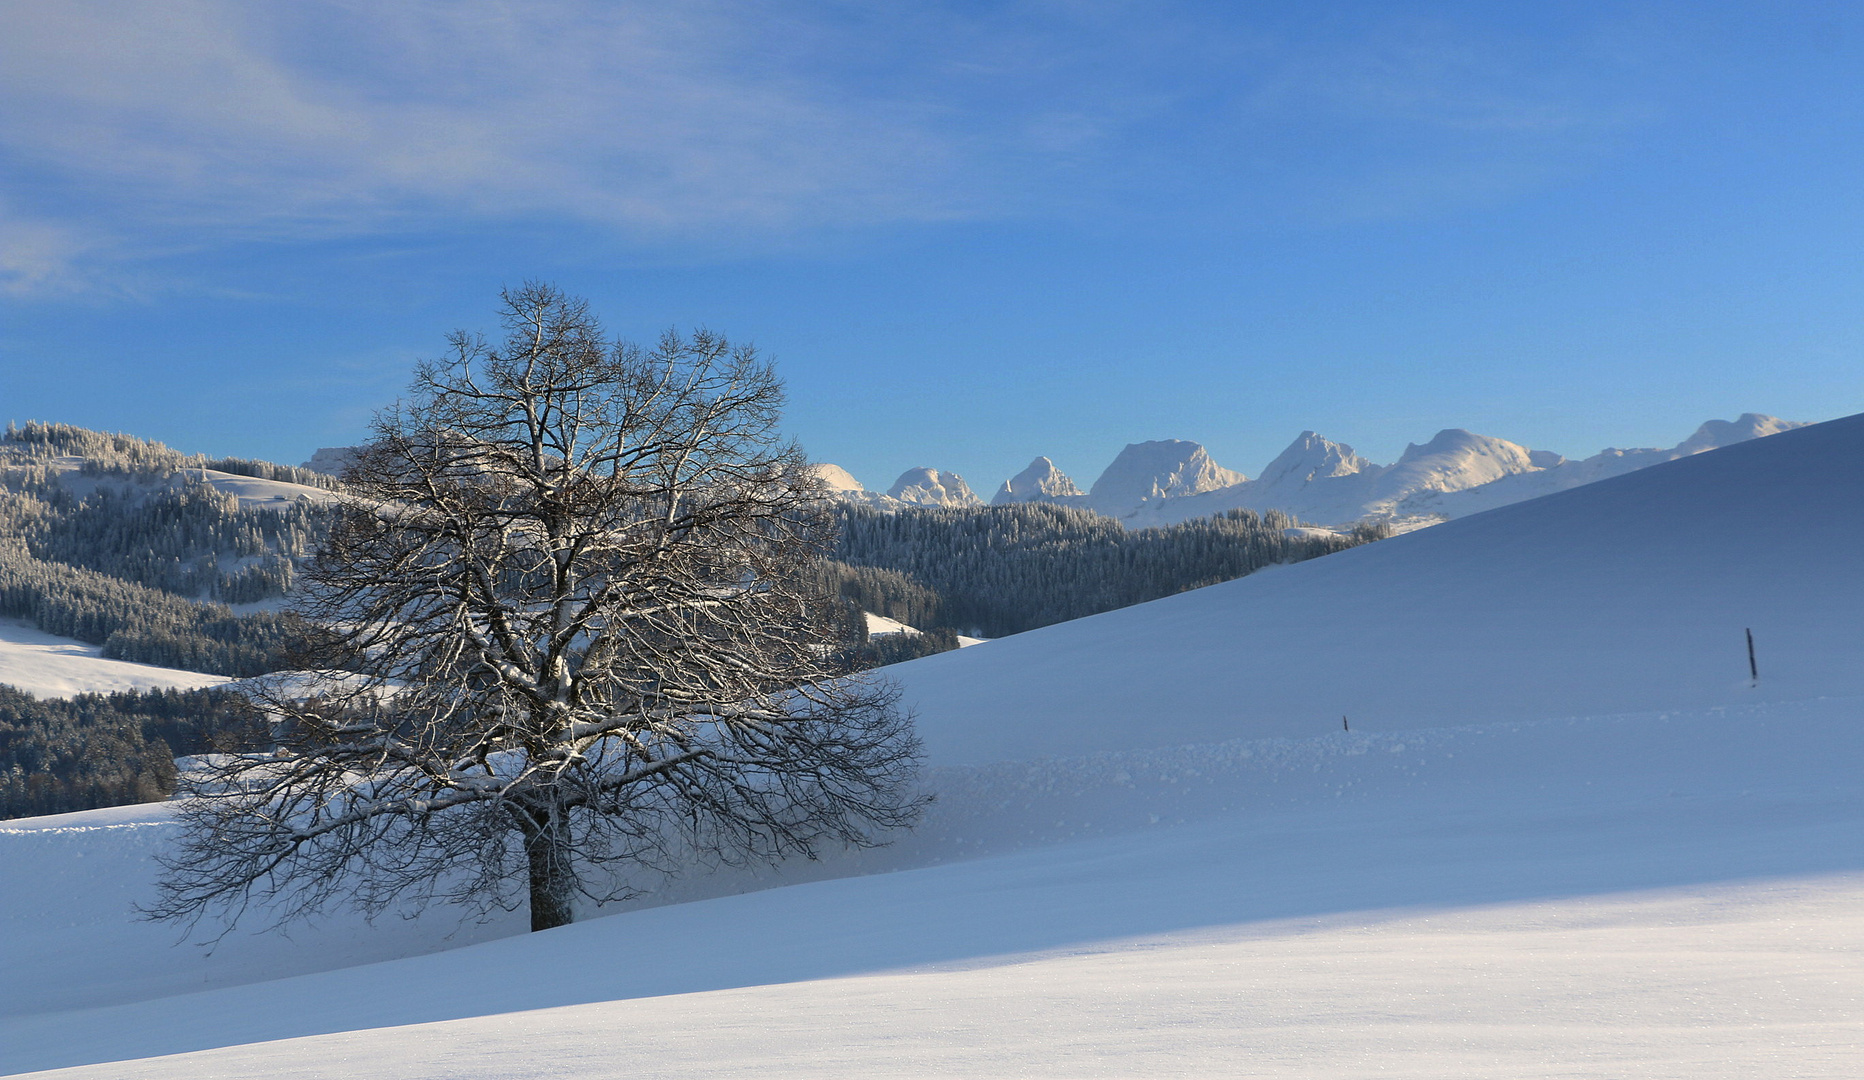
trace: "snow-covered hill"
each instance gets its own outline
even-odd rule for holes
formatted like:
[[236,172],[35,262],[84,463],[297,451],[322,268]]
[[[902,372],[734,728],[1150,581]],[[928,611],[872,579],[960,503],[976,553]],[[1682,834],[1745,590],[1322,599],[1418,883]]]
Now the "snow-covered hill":
[[68,698],[81,694],[154,689],[190,689],[228,682],[227,677],[103,658],[101,647],[44,633],[23,620],[0,618],[0,685],[8,685],[39,698]]
[[[986,648],[926,658],[898,668],[937,761],[975,762],[1232,738],[1242,734],[1298,736],[1338,729],[1342,713],[1374,729],[1634,710],[1718,706],[1760,695],[1791,700],[1864,691],[1864,622],[1853,615],[1864,598],[1864,553],[1840,539],[1864,528],[1864,418],[1856,416],[1696,455],[1326,557],[1130,608],[997,640]],[[1762,677],[1759,691],[1748,691],[1744,630],[1755,633]]]
[[132,497],[202,485],[237,499],[241,509],[277,509],[296,502],[304,502],[321,505],[332,502],[338,497],[331,490],[308,485],[190,466],[160,475],[137,477],[85,472],[86,458],[70,455],[46,460],[61,486],[81,500],[103,487]]
[[447,920],[386,921],[374,930],[342,917],[285,937],[237,933],[207,951],[125,917],[166,830],[148,807],[0,825],[0,1071],[107,1062],[60,1076],[449,1078],[1075,1076],[1446,1077],[1850,1078],[1864,1046],[1864,807],[1854,766],[1864,748],[1859,698],[1800,705],[1254,742],[942,772],[934,818],[886,859],[819,869],[849,876],[630,912],[529,936],[513,920],[458,933]]
[[[926,739],[938,801],[922,828],[885,852],[683,883],[660,905],[530,936],[503,922],[448,938],[446,919],[387,920],[373,931],[340,914],[289,939],[237,932],[206,953],[125,916],[166,837],[160,806],[0,824],[0,1071],[109,1061],[68,1075],[124,1077],[875,1076],[979,1075],[1852,1077],[1864,1046],[1864,620],[1864,550],[1846,540],[1864,528],[1864,416],[1702,454],[1229,583],[896,666]],[[1748,680],[1745,628],[1758,643],[1759,687]]]
[[296,501],[324,504],[333,503],[337,498],[335,493],[326,489],[300,484],[222,472],[209,469],[186,469],[171,484],[202,483],[220,492],[236,497],[242,509],[275,507]]

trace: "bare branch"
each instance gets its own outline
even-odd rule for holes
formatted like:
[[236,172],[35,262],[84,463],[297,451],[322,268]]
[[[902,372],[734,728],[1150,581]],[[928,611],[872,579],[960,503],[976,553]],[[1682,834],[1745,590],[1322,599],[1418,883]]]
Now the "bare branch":
[[343,898],[369,912],[442,898],[486,909],[530,902],[534,929],[569,921],[574,894],[602,901],[628,894],[631,868],[663,872],[690,855],[725,861],[814,854],[825,844],[869,844],[915,819],[916,740],[891,688],[833,667],[834,599],[818,594],[808,565],[832,544],[834,522],[800,451],[777,434],[783,387],[756,351],[707,332],[664,335],[650,350],[606,340],[586,304],[539,283],[505,291],[502,344],[457,332],[445,359],[420,365],[408,398],[379,415],[327,545],[306,572],[299,610],[330,629],[329,675],[263,693],[277,745],[270,753],[219,757],[189,780],[185,843],[170,863],[155,917],[193,919],[210,910],[234,918],[256,900],[291,919]]

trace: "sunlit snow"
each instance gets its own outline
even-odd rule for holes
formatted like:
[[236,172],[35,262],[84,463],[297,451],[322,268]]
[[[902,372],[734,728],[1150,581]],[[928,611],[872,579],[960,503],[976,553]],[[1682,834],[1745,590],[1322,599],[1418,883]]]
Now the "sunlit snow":
[[[342,913],[285,937],[238,930],[209,951],[128,916],[171,829],[158,805],[0,824],[0,1071],[87,1065],[67,1075],[103,1077],[1245,1076],[1260,1077],[1855,1077],[1864,1054],[1864,552],[1849,539],[1864,525],[1864,416],[1787,432],[1231,583],[894,667],[927,741],[935,802],[923,827],[889,849],[765,871],[686,878],[650,906],[527,936],[516,917],[462,929],[444,911],[369,927]],[[1747,672],[1745,629],[1758,641],[1759,685]]]
[[103,658],[100,647],[45,633],[21,620],[0,618],[0,682],[41,698],[67,698],[80,694],[168,688],[190,689],[228,682],[227,677]]

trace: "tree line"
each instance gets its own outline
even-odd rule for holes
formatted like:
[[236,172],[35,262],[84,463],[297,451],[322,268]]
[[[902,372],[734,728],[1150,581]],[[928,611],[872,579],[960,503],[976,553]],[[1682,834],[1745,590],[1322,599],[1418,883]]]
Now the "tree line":
[[[22,539],[32,557],[95,571],[184,597],[245,604],[285,595],[292,586],[296,560],[313,551],[327,527],[328,510],[306,499],[275,507],[241,507],[238,498],[192,478],[187,468],[207,467],[272,479],[313,480],[325,488],[336,482],[305,470],[238,459],[187,458],[160,444],[63,425],[9,425],[0,444],[0,535]],[[71,457],[84,458],[73,483],[69,463]]]
[[35,558],[18,539],[0,536],[0,616],[26,619],[45,632],[100,646],[108,658],[238,677],[259,675],[282,667],[304,635],[303,623],[290,616],[270,611],[236,615],[224,605],[198,603],[95,571]]
[[165,690],[81,695],[69,700],[40,700],[12,687],[0,685],[0,818],[44,815],[164,799],[175,791],[178,775],[174,758],[253,741],[259,716],[243,694],[229,689]]
[[1268,566],[1302,561],[1389,535],[1388,526],[1365,525],[1345,535],[1305,529],[1287,513],[1244,509],[1166,527],[1129,530],[1115,520],[1084,509],[1036,503],[964,509],[920,508],[884,511],[861,505],[842,506],[840,539],[833,558],[820,571],[829,589],[861,608],[924,629],[943,628],[978,637],[999,637],[1090,615],[1241,577]]

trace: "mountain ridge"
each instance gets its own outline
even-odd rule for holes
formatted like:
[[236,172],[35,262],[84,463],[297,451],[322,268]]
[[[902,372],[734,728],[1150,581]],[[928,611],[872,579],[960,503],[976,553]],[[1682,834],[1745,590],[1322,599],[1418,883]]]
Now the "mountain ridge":
[[[1342,528],[1371,518],[1406,529],[1456,518],[1807,425],[1760,413],[1745,413],[1733,420],[1708,420],[1675,447],[1608,449],[1579,460],[1460,428],[1444,428],[1424,443],[1411,443],[1395,463],[1378,464],[1310,429],[1303,432],[1253,479],[1217,463],[1200,443],[1173,439],[1127,444],[1086,491],[1046,456],[999,486],[990,505],[1037,501],[1088,508],[1135,528],[1168,525],[1239,509],[1281,511],[1325,527]],[[890,510],[909,505],[982,506],[956,474],[924,468],[907,471],[887,494],[838,488],[837,496]],[[839,466],[820,466],[845,476]]]

